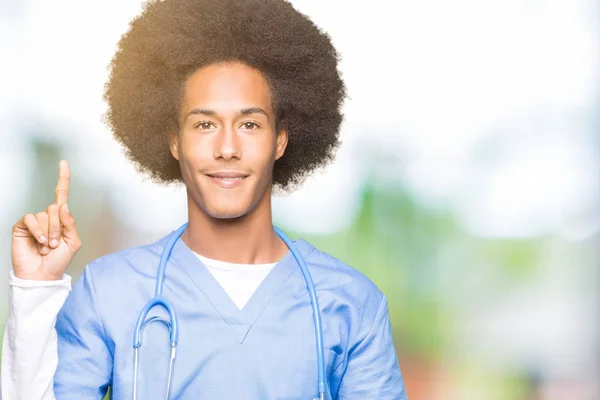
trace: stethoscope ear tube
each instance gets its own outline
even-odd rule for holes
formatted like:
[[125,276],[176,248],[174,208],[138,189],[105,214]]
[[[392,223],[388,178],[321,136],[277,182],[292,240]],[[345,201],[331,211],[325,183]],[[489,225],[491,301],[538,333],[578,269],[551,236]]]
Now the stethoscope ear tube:
[[159,268],[157,274],[157,278],[155,292],[155,297],[159,297],[163,295],[162,294],[164,282],[166,271],[166,266],[169,258],[176,243],[179,239],[187,227],[188,223],[186,222],[173,234],[167,243],[163,251],[159,264]]
[[313,312],[313,316],[316,344],[318,367],[318,391],[320,399],[324,399],[325,387],[325,372],[324,349],[320,310],[315,287],[312,278],[305,261],[295,245],[279,228],[274,227],[275,231],[288,247],[296,260],[300,268],[304,278],[310,298]]

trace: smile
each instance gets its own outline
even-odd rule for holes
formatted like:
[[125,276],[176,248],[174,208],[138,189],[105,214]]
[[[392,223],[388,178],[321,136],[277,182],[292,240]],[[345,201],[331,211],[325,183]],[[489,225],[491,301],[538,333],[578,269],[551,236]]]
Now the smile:
[[209,179],[213,183],[220,187],[225,188],[233,188],[238,186],[242,184],[244,180],[248,175],[238,173],[226,172],[228,173],[222,172],[224,173],[215,173],[205,174]]

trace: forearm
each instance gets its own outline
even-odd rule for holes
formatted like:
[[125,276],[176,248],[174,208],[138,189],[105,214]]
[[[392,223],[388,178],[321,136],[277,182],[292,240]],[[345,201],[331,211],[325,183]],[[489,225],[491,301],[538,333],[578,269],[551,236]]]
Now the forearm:
[[15,400],[19,399],[38,400],[54,400],[53,381],[58,361],[57,350],[56,318],[71,289],[71,278],[67,274],[61,281],[32,281],[17,279],[12,272],[9,281],[9,315],[6,325],[2,346],[1,392],[3,400]]

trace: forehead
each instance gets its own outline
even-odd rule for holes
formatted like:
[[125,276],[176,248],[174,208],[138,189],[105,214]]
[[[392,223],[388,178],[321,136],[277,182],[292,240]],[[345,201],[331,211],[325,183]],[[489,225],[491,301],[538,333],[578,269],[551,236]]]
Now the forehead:
[[218,112],[236,111],[240,109],[257,106],[262,108],[271,114],[271,93],[267,80],[260,71],[240,63],[221,63],[202,67],[193,73],[186,82],[184,92],[183,112],[196,107],[203,107],[212,109]]

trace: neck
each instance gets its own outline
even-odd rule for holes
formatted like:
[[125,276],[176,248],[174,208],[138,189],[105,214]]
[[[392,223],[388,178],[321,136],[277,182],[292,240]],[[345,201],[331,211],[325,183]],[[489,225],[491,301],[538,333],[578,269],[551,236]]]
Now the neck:
[[264,264],[277,262],[287,253],[288,249],[284,242],[277,236],[272,225],[271,200],[270,193],[267,193],[255,208],[246,215],[232,219],[218,219],[210,216],[199,207],[188,193],[188,226],[181,238],[191,250],[205,257],[230,263],[249,264]]

